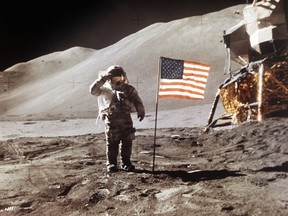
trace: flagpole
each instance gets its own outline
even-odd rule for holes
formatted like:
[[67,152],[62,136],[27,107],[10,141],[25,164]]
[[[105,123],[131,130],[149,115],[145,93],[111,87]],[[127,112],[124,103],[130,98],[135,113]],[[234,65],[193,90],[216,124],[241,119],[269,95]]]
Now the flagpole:
[[155,116],[155,120],[154,137],[153,154],[153,159],[152,172],[154,172],[155,164],[156,145],[156,141],[157,127],[158,111],[159,92],[160,83],[161,65],[161,56],[158,61],[158,72],[157,85],[156,102]]

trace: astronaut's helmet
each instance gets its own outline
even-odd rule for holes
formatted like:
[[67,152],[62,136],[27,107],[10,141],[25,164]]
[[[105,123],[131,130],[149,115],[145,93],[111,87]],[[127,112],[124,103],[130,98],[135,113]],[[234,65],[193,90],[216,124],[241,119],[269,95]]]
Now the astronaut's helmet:
[[106,71],[106,72],[110,77],[110,81],[111,85],[120,85],[124,83],[127,79],[126,74],[124,70],[121,66],[117,65],[113,65],[109,67]]

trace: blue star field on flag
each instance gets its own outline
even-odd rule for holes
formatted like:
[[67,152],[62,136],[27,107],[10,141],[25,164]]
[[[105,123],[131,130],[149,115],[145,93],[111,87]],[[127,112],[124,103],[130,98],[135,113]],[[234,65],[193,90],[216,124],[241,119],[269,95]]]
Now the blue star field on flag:
[[183,60],[179,60],[167,58],[163,58],[162,56],[161,61],[161,78],[164,79],[181,79],[183,78],[184,62]]

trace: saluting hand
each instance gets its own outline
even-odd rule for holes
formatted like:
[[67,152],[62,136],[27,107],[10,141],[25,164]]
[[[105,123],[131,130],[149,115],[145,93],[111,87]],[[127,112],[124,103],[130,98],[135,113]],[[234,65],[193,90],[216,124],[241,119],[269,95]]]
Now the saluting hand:
[[111,75],[107,74],[105,75],[101,78],[103,81],[106,81],[111,79]]

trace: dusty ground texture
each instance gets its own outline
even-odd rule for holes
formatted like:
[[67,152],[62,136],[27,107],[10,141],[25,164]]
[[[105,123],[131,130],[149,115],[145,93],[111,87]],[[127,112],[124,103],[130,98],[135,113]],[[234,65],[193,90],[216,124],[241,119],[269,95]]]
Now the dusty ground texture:
[[153,129],[139,129],[135,140],[132,159],[137,168],[135,172],[129,173],[122,171],[107,175],[105,167],[105,141],[103,133],[74,136],[52,137],[31,137],[10,139],[0,143],[0,185],[1,189],[0,198],[0,215],[135,215],[263,215],[271,216],[288,215],[288,145],[288,118],[272,118],[260,123],[256,122],[250,122],[232,129],[214,130],[207,134],[202,133],[203,128],[165,128],[157,130],[155,168],[152,173],[153,145],[154,141]]

